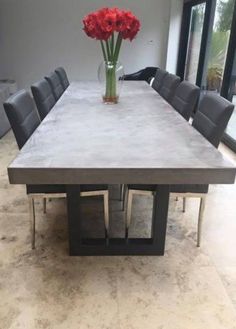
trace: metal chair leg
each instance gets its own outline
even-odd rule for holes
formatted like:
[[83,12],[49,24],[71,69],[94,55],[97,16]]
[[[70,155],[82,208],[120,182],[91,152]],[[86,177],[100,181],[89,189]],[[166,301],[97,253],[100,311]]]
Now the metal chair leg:
[[127,205],[126,222],[126,238],[128,238],[128,233],[131,221],[132,208],[133,196],[133,195],[132,191],[128,190],[128,201]]
[[186,197],[184,197],[183,200],[183,211],[185,214],[186,208]]
[[205,208],[205,197],[201,197],[200,203],[199,214],[198,223],[197,240],[197,247],[200,247],[201,240],[202,226],[203,216]]
[[109,233],[109,193],[107,190],[104,194],[104,217],[105,223],[106,237],[108,237]]
[[32,249],[35,249],[35,206],[33,197],[29,197],[29,209],[30,213],[31,227],[31,245]]
[[45,198],[43,198],[43,211],[45,215],[46,213],[47,199]]

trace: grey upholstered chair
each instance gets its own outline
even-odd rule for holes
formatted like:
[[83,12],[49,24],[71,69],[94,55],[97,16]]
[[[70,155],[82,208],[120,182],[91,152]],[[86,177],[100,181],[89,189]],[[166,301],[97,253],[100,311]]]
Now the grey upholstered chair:
[[50,111],[55,104],[56,102],[55,98],[52,92],[52,90],[48,82],[44,79],[42,79],[31,86],[31,90],[37,107],[41,120],[43,120]]
[[18,92],[6,100],[4,104],[4,108],[12,129],[15,136],[16,141],[18,145],[19,149],[21,149],[29,138],[40,124],[40,119],[34,105],[33,99],[31,98],[30,94],[23,90]]
[[[192,126],[202,134],[210,143],[217,148],[234,109],[234,105],[225,99],[215,94],[208,94],[202,97],[199,108],[194,118]],[[202,222],[205,205],[205,198],[208,192],[209,185],[187,184],[189,185],[172,185],[170,188],[170,192],[177,196],[182,196],[184,201],[183,211],[185,211],[185,207],[186,197],[191,197],[200,198],[200,206],[198,220],[197,242],[197,246],[200,247]],[[146,195],[154,195],[157,185],[128,185],[127,191],[128,189],[127,201],[128,201],[126,217],[126,233],[127,235],[131,221],[131,216],[133,195],[137,194]]]
[[157,72],[152,84],[152,88],[156,90],[158,92],[160,92],[160,90],[162,86],[164,79],[168,74],[168,72],[159,68],[158,67]]
[[[5,111],[10,123],[18,145],[19,149],[21,149],[40,124],[40,120],[33,101],[29,93],[24,90],[22,90],[10,97],[4,104]],[[35,249],[35,199],[43,199],[44,203],[44,212],[46,212],[46,198],[65,198],[66,194],[65,185],[27,185],[26,189],[29,200],[31,222],[32,224],[32,248]],[[81,196],[103,196],[104,200],[104,212],[105,230],[106,236],[108,235],[109,225],[109,194],[107,185],[81,185]]]
[[51,88],[51,89],[56,101],[61,97],[64,92],[63,86],[62,85],[58,76],[54,71],[47,76],[45,78],[49,84]]
[[62,85],[64,90],[66,90],[68,88],[69,84],[69,82],[66,71],[65,70],[63,67],[58,67],[55,71],[56,75],[57,74]]
[[190,117],[196,108],[199,99],[200,93],[200,88],[186,81],[184,81],[180,83],[175,92],[175,94],[171,102],[171,104],[175,109],[177,111],[188,121]]
[[234,105],[222,97],[218,96],[219,95],[209,93],[202,98],[199,108],[194,117],[192,125],[196,129],[213,145],[217,148],[219,146],[221,139],[229,121],[231,116],[234,109]]
[[166,101],[170,103],[172,100],[176,91],[176,90],[179,85],[181,80],[180,77],[177,76],[172,74],[167,74],[164,78],[159,93]]

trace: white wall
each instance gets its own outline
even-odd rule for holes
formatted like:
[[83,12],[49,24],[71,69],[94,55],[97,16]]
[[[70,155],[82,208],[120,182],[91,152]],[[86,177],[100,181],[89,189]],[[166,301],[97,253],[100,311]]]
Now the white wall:
[[170,21],[169,31],[168,44],[167,56],[166,69],[171,73],[176,73],[178,54],[179,44],[181,25],[182,16],[183,4],[183,0],[171,0]]
[[96,79],[98,66],[102,59],[99,43],[88,38],[82,30],[82,19],[85,14],[103,6],[115,6],[131,9],[140,19],[142,23],[142,29],[136,40],[124,43],[120,59],[124,65],[126,74],[147,66],[158,66],[165,68],[167,48],[170,13],[170,0],[121,0],[117,1],[99,0],[0,0],[0,61],[3,65],[1,77],[15,78],[20,88],[24,87],[28,88],[30,84],[39,79],[57,66],[63,65],[66,69],[71,80],[80,79]]

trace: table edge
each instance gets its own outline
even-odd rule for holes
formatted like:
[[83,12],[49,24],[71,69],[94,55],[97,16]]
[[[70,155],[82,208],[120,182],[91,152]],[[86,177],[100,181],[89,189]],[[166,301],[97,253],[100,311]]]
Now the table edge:
[[103,168],[86,168],[82,169],[72,168],[64,169],[48,168],[16,168],[8,167],[9,182],[12,184],[63,184],[67,185],[74,184],[142,184],[222,184],[233,184],[235,181],[236,167],[222,168],[162,168],[158,169],[154,168]]

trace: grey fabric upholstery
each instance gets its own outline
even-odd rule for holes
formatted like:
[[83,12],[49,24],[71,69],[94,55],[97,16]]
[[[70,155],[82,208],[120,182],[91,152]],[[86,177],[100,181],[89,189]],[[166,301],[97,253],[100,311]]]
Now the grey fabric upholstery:
[[50,111],[55,104],[56,102],[55,98],[52,92],[52,90],[48,82],[44,79],[42,79],[36,83],[31,86],[31,90],[37,107],[41,120],[43,120]]
[[193,127],[197,129],[208,141],[216,147],[218,147],[224,132],[234,109],[234,105],[225,99],[215,94],[208,94],[204,95],[200,103],[199,108],[194,117],[193,123]]
[[58,76],[54,71],[47,76],[45,78],[49,84],[51,88],[51,89],[56,101],[60,98],[64,91],[62,85]]
[[3,105],[4,102],[9,98],[10,94],[10,87],[4,84],[1,84],[0,82],[0,138],[6,134],[9,130],[10,128],[10,124],[5,112]]
[[[66,187],[63,185],[28,185],[27,188],[27,194],[32,194],[45,193],[49,194],[60,193],[66,193]],[[108,185],[81,185],[81,192],[99,191],[106,190],[108,189]]]
[[[40,123],[40,120],[33,101],[29,93],[24,90],[22,90],[10,97],[4,104],[4,108],[10,123],[16,139],[19,149],[21,149],[33,133]],[[26,188],[27,194],[34,194],[41,193],[45,194],[64,193],[66,192],[64,185],[27,185]],[[108,190],[108,185],[81,185],[81,192],[95,191],[104,190]]]
[[168,74],[168,72],[164,70],[158,68],[157,71],[156,75],[153,82],[152,87],[154,89],[158,92],[159,92],[162,86],[164,79]]
[[62,185],[27,185],[26,188],[26,193],[29,194],[53,194],[62,193],[66,193],[66,186]]
[[209,187],[209,185],[205,185],[191,184],[187,184],[185,185],[171,185],[170,190],[171,193],[197,193],[204,194],[208,193]]
[[181,80],[178,76],[171,74],[167,74],[164,78],[159,93],[164,99],[170,103],[171,102],[173,98],[177,88],[179,85]]
[[36,110],[33,100],[28,92],[23,90],[18,92],[9,98],[4,104],[4,108],[7,116],[10,123],[18,145],[19,149],[21,149],[35,130],[40,124],[40,119]]
[[[191,184],[187,185],[171,185],[170,188],[170,192],[173,193],[207,193],[208,191],[208,185],[200,185],[194,184]],[[157,186],[155,185],[145,185],[131,184],[127,186],[129,187],[128,188],[132,190],[151,191],[155,191]]]
[[60,81],[62,85],[64,90],[66,90],[68,88],[69,84],[69,82],[66,71],[65,70],[63,67],[60,67],[55,70],[55,71],[58,76]]
[[[206,94],[202,99],[198,110],[194,118],[193,123],[193,127],[199,131],[206,139],[216,147],[218,147],[223,134],[234,109],[234,105],[225,99],[217,95],[213,94]],[[208,193],[208,185],[186,184],[184,185],[172,185],[170,188],[170,192],[175,193]],[[128,189],[153,191],[156,189],[156,185],[128,185]]]
[[184,81],[180,83],[175,92],[175,94],[171,102],[171,104],[175,109],[177,111],[188,121],[189,120],[192,113],[193,113],[196,108],[200,94],[200,88],[186,81]]

